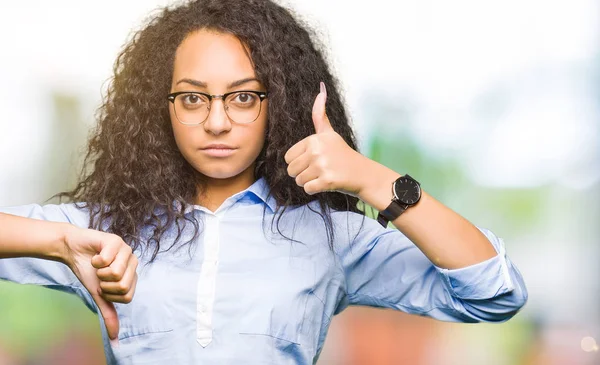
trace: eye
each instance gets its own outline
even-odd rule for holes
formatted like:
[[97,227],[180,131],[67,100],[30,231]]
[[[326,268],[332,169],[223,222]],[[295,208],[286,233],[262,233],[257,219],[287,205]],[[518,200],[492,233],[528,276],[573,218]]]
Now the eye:
[[187,107],[196,107],[201,106],[207,103],[207,98],[203,96],[204,95],[189,93],[191,94],[182,94],[179,96],[182,103]]
[[246,107],[254,105],[257,99],[257,97],[255,94],[246,92],[242,92],[231,95],[230,101],[237,106],[241,106]]

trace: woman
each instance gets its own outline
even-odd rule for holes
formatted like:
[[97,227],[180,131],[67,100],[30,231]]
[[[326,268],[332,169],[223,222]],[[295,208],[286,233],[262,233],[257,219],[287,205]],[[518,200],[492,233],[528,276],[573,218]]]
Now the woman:
[[[17,282],[42,285],[77,294],[93,312],[99,313],[108,363],[310,364],[317,361],[332,317],[351,304],[386,307],[448,321],[507,321],[523,306],[528,296],[521,275],[505,255],[503,242],[489,231],[479,229],[428,195],[415,179],[389,169],[357,153],[355,139],[335,81],[307,29],[284,8],[268,0],[198,1],[165,10],[134,36],[115,62],[113,80],[98,116],[98,127],[90,140],[84,173],[75,190],[61,194],[75,203],[2,208],[0,220],[0,278]],[[361,201],[381,211],[377,221],[363,215]]]

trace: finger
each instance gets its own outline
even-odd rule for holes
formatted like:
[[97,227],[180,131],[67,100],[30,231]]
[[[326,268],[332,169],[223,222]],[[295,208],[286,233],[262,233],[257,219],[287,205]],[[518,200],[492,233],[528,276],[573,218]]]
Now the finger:
[[103,294],[124,295],[130,291],[135,280],[137,265],[138,260],[135,255],[130,255],[129,261],[125,272],[121,280],[116,282],[112,281],[101,281],[100,284]]
[[327,131],[334,130],[326,114],[326,104],[327,94],[325,84],[321,81],[320,86],[321,91],[317,96],[313,105],[312,113],[312,117],[316,133],[322,133]]
[[96,291],[91,293],[94,300],[97,305],[104,320],[107,331],[110,339],[113,340],[118,338],[119,328],[118,315],[115,308],[114,304],[110,302],[105,299]]
[[320,170],[314,166],[311,165],[301,173],[295,178],[296,183],[298,186],[305,187],[306,184],[312,180],[317,179],[319,176]]
[[287,171],[289,176],[294,178],[297,176],[310,166],[310,164],[312,157],[310,153],[304,153],[299,156],[291,162],[288,166]]
[[310,195],[311,195],[322,192],[331,191],[335,191],[330,188],[330,184],[325,180],[323,176],[319,177],[311,180],[305,183],[303,187],[306,193]]
[[98,278],[102,281],[111,281],[116,282],[121,281],[126,270],[127,266],[129,260],[132,255],[132,251],[130,247],[122,245],[121,246],[113,261],[109,266],[98,269],[96,274]]
[[134,276],[133,283],[130,290],[125,294],[121,295],[115,294],[109,294],[103,293],[102,296],[105,300],[112,302],[122,303],[126,304],[131,302],[133,299],[135,293],[136,287],[138,281],[138,277],[136,273]]
[[287,164],[289,164],[295,159],[299,156],[303,154],[306,150],[307,143],[307,139],[305,138],[291,147],[286,153],[284,157],[285,160]]
[[91,262],[92,266],[98,269],[106,267],[110,265],[114,260],[116,256],[119,251],[121,245],[115,244],[112,241],[108,243],[104,242],[103,243],[100,251],[97,255],[93,256]]

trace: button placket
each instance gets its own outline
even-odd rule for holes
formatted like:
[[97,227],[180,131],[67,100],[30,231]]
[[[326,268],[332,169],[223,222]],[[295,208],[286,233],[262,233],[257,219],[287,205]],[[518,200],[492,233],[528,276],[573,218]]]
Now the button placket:
[[212,329],[213,305],[215,297],[216,287],[216,277],[218,266],[219,240],[219,217],[209,213],[205,214],[204,237],[204,256],[197,291],[197,341],[201,346],[206,347],[212,340]]

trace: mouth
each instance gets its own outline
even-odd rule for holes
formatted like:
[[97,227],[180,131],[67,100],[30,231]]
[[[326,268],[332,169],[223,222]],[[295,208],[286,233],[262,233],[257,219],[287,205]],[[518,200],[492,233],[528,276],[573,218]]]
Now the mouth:
[[232,155],[238,149],[236,148],[228,145],[220,144],[212,144],[200,149],[203,153],[209,156],[214,157],[226,157]]

